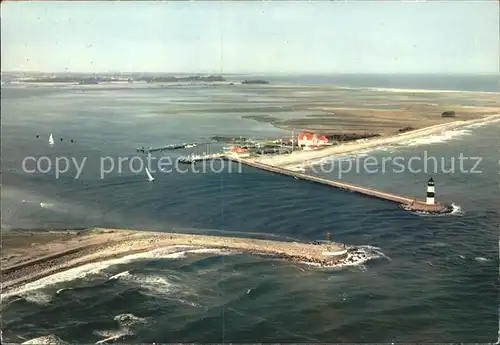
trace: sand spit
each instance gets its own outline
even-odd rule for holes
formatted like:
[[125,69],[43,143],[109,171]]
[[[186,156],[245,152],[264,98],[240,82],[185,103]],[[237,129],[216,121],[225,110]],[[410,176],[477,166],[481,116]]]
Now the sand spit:
[[403,133],[396,135],[356,141],[325,148],[320,150],[302,151],[296,151],[291,154],[256,158],[255,161],[265,164],[292,170],[297,168],[297,166],[305,166],[317,163],[320,159],[343,154],[357,152],[364,150],[393,145],[408,141],[412,139],[416,139],[448,131],[467,126],[497,121],[500,120],[500,113],[494,115],[486,116],[476,119],[464,121],[453,121]]
[[[112,229],[95,228],[90,230],[85,230],[75,234],[64,233],[59,239],[31,246],[31,239],[37,235],[24,234],[27,238],[24,245],[18,244],[17,248],[3,248],[2,267],[2,294],[14,288],[50,275],[86,264],[124,257],[128,255],[145,252],[172,246],[187,246],[200,249],[206,248],[231,250],[259,255],[264,255],[296,262],[314,263],[326,267],[332,266],[346,257],[347,252],[342,244],[331,243],[327,244],[313,244],[230,237],[184,234]],[[3,238],[10,237],[8,232],[3,232]],[[9,254],[15,251],[15,255]]]

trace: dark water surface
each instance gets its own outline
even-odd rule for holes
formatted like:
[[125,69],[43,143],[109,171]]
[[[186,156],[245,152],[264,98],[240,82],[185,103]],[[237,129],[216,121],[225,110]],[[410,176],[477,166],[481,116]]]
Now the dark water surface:
[[[373,258],[363,265],[336,270],[327,270],[241,254],[222,255],[216,252],[176,254],[180,249],[143,256],[141,260],[123,260],[81,269],[40,282],[3,301],[2,311],[4,340],[16,342],[52,334],[70,343],[93,343],[113,336],[121,343],[185,342],[495,342],[498,334],[498,149],[498,123],[479,128],[469,128],[452,140],[402,147],[370,153],[377,157],[389,154],[407,157],[423,154],[424,149],[438,157],[451,157],[463,153],[483,157],[480,174],[453,173],[435,174],[437,198],[456,204],[462,210],[450,216],[429,217],[406,213],[390,203],[253,169],[224,166],[222,172],[155,173],[155,183],[148,183],[144,172],[135,173],[125,166],[121,173],[116,170],[100,179],[100,157],[134,157],[136,147],[207,139],[211,134],[284,135],[279,129],[229,113],[191,112],[195,99],[206,107],[215,99],[245,104],[244,97],[218,89],[180,89],[92,91],[88,89],[14,88],[2,91],[2,226],[6,228],[81,228],[95,226],[223,234],[219,230],[233,231],[239,234],[258,233],[267,238],[311,240],[323,238],[326,231],[331,232],[333,240],[364,248]],[[352,172],[343,176],[345,180],[423,199],[428,173],[387,173],[370,174]],[[23,173],[22,160],[26,156],[55,158],[65,156],[81,160],[88,157],[81,176],[76,180],[74,168],[56,180],[53,173]],[[46,138],[53,132],[56,144],[50,148]],[[317,173],[335,177],[335,173]]]

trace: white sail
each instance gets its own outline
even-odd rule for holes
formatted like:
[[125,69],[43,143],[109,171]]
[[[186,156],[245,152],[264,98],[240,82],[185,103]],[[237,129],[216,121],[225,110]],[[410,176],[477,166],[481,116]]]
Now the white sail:
[[150,172],[149,172],[148,168],[145,168],[147,176],[148,176],[148,180],[150,181],[154,181],[154,179]]
[[51,133],[49,137],[49,144],[53,145],[54,143],[54,141],[52,133]]

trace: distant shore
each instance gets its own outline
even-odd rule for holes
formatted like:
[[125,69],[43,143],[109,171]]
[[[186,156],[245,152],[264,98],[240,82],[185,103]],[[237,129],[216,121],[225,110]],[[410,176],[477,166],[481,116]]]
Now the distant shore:
[[169,254],[175,254],[175,248],[180,246],[184,250],[198,251],[218,249],[222,251],[239,252],[268,256],[295,262],[305,262],[325,267],[334,266],[340,261],[346,258],[347,251],[343,245],[334,242],[313,244],[218,236],[170,233],[98,228],[77,232],[45,232],[3,231],[2,272],[2,295],[26,284],[54,274],[87,264],[136,255],[157,250],[170,250]]
[[379,137],[354,141],[317,150],[303,151],[296,151],[290,154],[255,158],[254,160],[258,162],[278,167],[294,170],[300,169],[310,165],[318,163],[318,161],[325,158],[348,153],[353,153],[369,149],[380,148],[401,143],[413,139],[420,138],[471,125],[500,121],[500,114],[496,114],[469,120],[459,120],[431,126],[398,134],[396,135]]

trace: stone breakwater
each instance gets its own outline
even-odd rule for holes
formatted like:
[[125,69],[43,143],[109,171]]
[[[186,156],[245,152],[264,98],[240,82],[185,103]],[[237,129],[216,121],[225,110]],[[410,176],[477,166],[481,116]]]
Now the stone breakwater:
[[16,248],[15,255],[8,255],[12,248],[3,248],[8,254],[2,258],[2,294],[14,288],[50,275],[86,264],[124,257],[130,255],[174,246],[185,247],[192,249],[219,249],[273,257],[294,262],[302,262],[315,264],[324,267],[332,267],[347,257],[347,251],[344,245],[331,242],[314,244],[294,242],[286,242],[256,239],[186,234],[96,228],[69,235],[38,245],[33,245],[29,243],[33,236],[25,244],[22,248]]

